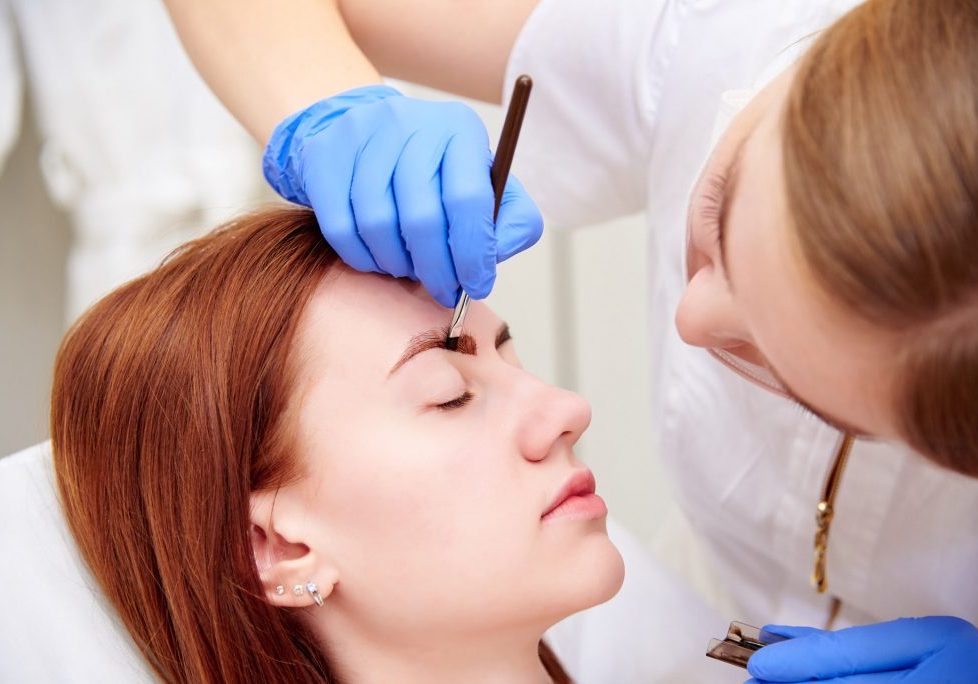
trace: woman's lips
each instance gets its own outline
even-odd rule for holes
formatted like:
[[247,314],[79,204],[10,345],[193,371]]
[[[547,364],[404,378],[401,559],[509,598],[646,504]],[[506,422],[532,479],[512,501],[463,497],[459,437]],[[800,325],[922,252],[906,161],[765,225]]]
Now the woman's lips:
[[585,495],[575,495],[567,498],[555,508],[542,517],[542,521],[549,521],[557,518],[566,519],[590,519],[602,517],[607,514],[607,506],[601,497],[594,493]]
[[595,478],[589,469],[583,469],[574,472],[561,488],[548,507],[541,516],[541,520],[546,521],[557,518],[586,519],[601,517],[607,514],[607,507],[602,498],[595,493]]

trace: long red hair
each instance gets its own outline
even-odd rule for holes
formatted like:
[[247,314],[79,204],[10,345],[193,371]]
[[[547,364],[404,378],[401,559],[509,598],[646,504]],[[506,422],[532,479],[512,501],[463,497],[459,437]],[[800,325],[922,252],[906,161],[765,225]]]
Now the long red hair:
[[[150,665],[165,682],[338,682],[319,644],[293,611],[273,607],[265,601],[249,538],[251,492],[278,488],[299,475],[287,435],[289,397],[293,371],[289,356],[301,312],[317,286],[337,262],[309,210],[281,207],[247,215],[179,249],[155,270],[117,289],[84,314],[66,335],[56,361],[52,399],[51,431],[58,486],[67,522],[87,564]],[[541,658],[557,682],[568,681],[554,657],[541,641]]]

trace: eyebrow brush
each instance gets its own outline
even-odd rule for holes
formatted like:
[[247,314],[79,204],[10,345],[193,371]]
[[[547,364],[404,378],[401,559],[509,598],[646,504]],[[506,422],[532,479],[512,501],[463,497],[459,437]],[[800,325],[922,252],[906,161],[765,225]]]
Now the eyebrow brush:
[[[532,84],[531,76],[523,74],[515,80],[513,91],[490,172],[491,183],[494,193],[494,203],[493,222],[497,218],[527,106]],[[452,351],[458,348],[458,339],[461,334],[470,299],[468,294],[462,290],[455,307],[445,346]]]

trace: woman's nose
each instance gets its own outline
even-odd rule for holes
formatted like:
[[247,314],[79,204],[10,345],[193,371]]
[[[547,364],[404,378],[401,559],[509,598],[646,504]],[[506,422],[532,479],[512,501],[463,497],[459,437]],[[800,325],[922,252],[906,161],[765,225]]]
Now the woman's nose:
[[558,447],[566,449],[575,444],[590,424],[591,416],[591,405],[577,393],[550,385],[525,372],[521,372],[519,393],[513,405],[517,412],[517,438],[520,451],[524,458],[531,461],[540,461],[546,458]]

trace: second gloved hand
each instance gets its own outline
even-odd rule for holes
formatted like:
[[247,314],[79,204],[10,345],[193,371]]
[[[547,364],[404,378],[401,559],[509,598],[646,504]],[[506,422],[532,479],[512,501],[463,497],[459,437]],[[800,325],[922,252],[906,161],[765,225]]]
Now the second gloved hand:
[[388,86],[369,86],[350,90],[312,105],[279,123],[266,148],[262,168],[270,184],[284,198],[313,208],[324,236],[345,263],[360,271],[375,271],[420,280],[437,301],[448,308],[454,305],[460,287],[477,299],[487,296],[494,285],[496,264],[536,243],[542,233],[541,213],[514,177],[508,180],[497,220],[493,222],[494,199],[490,178],[491,155],[486,130],[478,115],[463,103],[426,101],[406,97]]
[[766,626],[764,630],[790,639],[766,646],[751,657],[748,663],[748,670],[756,683],[829,681],[839,684],[961,684],[978,682],[978,629],[966,621],[952,617],[903,618],[905,619],[850,628],[832,632],[802,627]]

